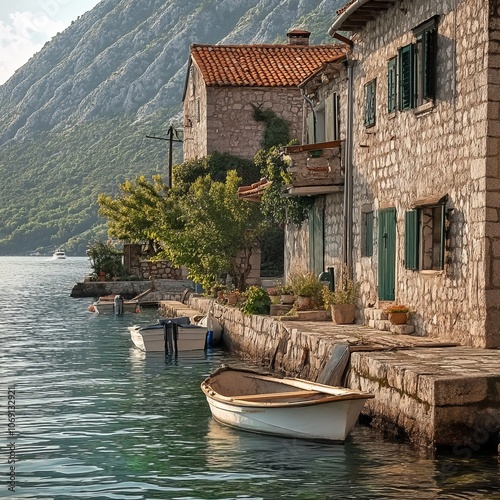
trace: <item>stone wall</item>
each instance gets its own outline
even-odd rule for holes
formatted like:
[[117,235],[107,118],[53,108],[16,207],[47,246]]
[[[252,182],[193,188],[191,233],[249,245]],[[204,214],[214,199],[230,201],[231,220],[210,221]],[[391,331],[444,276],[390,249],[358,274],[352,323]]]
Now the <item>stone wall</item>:
[[[487,15],[482,1],[474,0],[460,2],[421,0],[416,2],[404,1],[366,26],[356,41],[353,51],[355,110],[354,147],[354,257],[358,281],[373,281],[377,275],[377,237],[374,242],[374,257],[368,261],[360,256],[361,238],[360,207],[371,203],[376,210],[393,206],[396,210],[396,301],[409,304],[414,310],[413,320],[417,333],[449,339],[477,346],[490,345],[484,327],[486,314],[484,293],[486,256],[484,247],[486,127],[487,107],[487,59],[476,55],[488,52]],[[398,54],[398,49],[414,40],[412,29],[435,15],[439,15],[438,33],[437,94],[433,107],[388,113],[386,85],[387,60]],[[445,194],[449,196],[449,238],[444,271],[415,272],[404,268],[404,216],[416,199]],[[375,78],[377,82],[376,126],[368,129],[364,125],[364,85]],[[365,303],[374,297],[364,297]]]
[[[228,153],[251,160],[260,148],[265,124],[254,120],[252,104],[263,109],[271,109],[280,117],[288,121],[290,125],[291,138],[300,139],[302,130],[302,113],[303,101],[299,89],[287,88],[206,87],[198,69],[194,65],[188,83],[184,106],[184,160],[199,158],[216,151]],[[190,86],[193,78],[194,86]]]
[[175,268],[170,261],[155,261],[143,260],[139,262],[140,270],[140,277],[147,279],[151,278],[156,279],[161,279],[182,280],[187,279],[188,271],[184,268]]
[[[500,36],[500,3],[496,1],[489,1],[489,38],[488,71],[487,80],[488,84],[487,137],[486,164],[485,178],[482,180],[482,170],[475,171],[478,181],[486,183],[486,200],[485,227],[487,260],[486,265],[486,305],[487,309],[486,326],[487,345],[494,346],[500,346],[500,331],[498,327],[500,320],[500,173]],[[469,59],[473,56],[469,50]]]
[[[451,340],[478,347],[500,347],[500,334],[497,326],[500,319],[500,247],[499,210],[500,98],[500,24],[496,7],[490,1],[491,13],[481,0],[422,0],[414,1],[404,0],[366,25],[365,29],[353,36],[354,44],[352,55],[354,65],[353,194],[353,257],[355,278],[363,284],[359,310],[378,301],[378,210],[390,207],[396,208],[396,301],[408,304],[414,312],[412,318],[417,334]],[[387,113],[387,61],[398,54],[399,48],[415,40],[412,28],[438,14],[437,91],[435,103],[416,109]],[[448,194],[447,213],[447,235],[444,271],[414,271],[404,268],[405,212],[412,209],[415,199]],[[338,235],[343,233],[338,211],[325,213],[325,261],[334,263],[339,257]],[[375,216],[374,225],[373,257],[362,256],[363,207],[372,207]],[[370,128],[364,126],[364,85],[376,78],[376,125]],[[347,121],[345,93],[341,100],[341,124]],[[307,248],[304,244],[304,254],[294,256],[308,263]],[[330,82],[324,86],[326,92],[333,91],[335,83]],[[349,83],[341,79],[337,82],[347,87]],[[334,195],[329,195],[330,204],[334,206]],[[345,139],[346,129],[342,128],[341,139]]]

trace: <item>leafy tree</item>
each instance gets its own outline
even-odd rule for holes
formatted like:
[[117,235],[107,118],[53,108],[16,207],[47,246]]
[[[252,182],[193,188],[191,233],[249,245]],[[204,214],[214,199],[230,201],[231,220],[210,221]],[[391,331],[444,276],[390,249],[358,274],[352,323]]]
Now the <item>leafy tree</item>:
[[150,256],[155,256],[160,249],[160,242],[154,237],[159,218],[169,210],[168,186],[162,180],[161,175],[154,175],[152,183],[143,176],[137,177],[134,182],[126,181],[119,185],[122,195],[115,198],[102,194],[98,195],[99,214],[107,218],[109,235],[118,239],[134,242],[148,241],[148,252]]
[[229,273],[235,281],[235,285],[241,290],[245,289],[246,279],[250,271],[250,256],[258,245],[257,238],[264,228],[261,214],[257,205],[241,201],[236,194],[241,181],[235,171],[229,171],[225,182],[213,181],[209,175],[196,179],[185,196],[178,196],[176,200],[178,213],[183,227],[163,226],[162,239],[165,243],[164,256],[178,266],[184,265],[188,268],[191,278],[208,289],[222,273]]

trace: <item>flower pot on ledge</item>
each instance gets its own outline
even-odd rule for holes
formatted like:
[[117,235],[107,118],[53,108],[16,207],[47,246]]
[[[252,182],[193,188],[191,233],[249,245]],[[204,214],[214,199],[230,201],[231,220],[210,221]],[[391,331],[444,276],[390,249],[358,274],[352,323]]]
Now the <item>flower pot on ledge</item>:
[[401,325],[406,323],[408,318],[408,314],[405,312],[392,312],[394,313],[389,313],[389,320],[392,324],[397,325]]
[[288,294],[284,294],[282,295],[281,296],[281,303],[284,304],[293,304],[295,300],[295,296],[293,295]]
[[336,324],[350,324],[354,323],[355,317],[355,304],[333,304],[330,306],[332,321]]

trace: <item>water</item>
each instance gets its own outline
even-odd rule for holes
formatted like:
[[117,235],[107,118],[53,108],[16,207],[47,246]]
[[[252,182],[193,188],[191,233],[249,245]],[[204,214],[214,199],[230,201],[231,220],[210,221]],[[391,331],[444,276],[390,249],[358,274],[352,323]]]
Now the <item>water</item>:
[[[169,360],[160,355],[145,355],[132,348],[126,327],[136,322],[147,323],[155,319],[156,313],[153,309],[137,315],[113,316],[95,316],[87,311],[91,299],[73,299],[69,297],[72,284],[89,272],[86,258],[78,258],[56,261],[40,257],[0,257],[0,488],[0,497],[20,499],[315,499],[459,499],[500,498],[498,457],[451,455],[435,458],[422,457],[409,445],[386,440],[374,429],[358,425],[343,447],[254,435],[223,427],[212,420],[209,409],[199,386],[204,377],[222,363],[242,363],[225,352],[216,351]],[[9,423],[7,411],[9,388],[15,389],[15,422]],[[10,458],[16,458],[14,474],[15,492],[10,491]],[[14,425],[14,436],[8,436]]]

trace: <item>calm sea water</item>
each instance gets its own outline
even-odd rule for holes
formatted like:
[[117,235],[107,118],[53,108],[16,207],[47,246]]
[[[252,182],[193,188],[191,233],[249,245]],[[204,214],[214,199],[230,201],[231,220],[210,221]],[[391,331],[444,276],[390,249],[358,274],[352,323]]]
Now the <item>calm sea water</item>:
[[95,316],[87,310],[91,299],[72,299],[69,295],[73,284],[89,271],[86,258],[69,258],[63,262],[41,257],[0,257],[0,497],[20,499],[291,499],[445,499],[500,498],[499,457],[451,456],[423,458],[409,445],[386,440],[374,429],[357,426],[345,445],[327,445],[289,439],[258,436],[226,428],[214,422],[199,386],[204,377],[223,362],[241,364],[238,359],[219,351],[170,359],[160,355],[145,355],[132,348],[126,326],[139,322],[147,323],[156,319],[155,310],[145,311],[139,315]]

